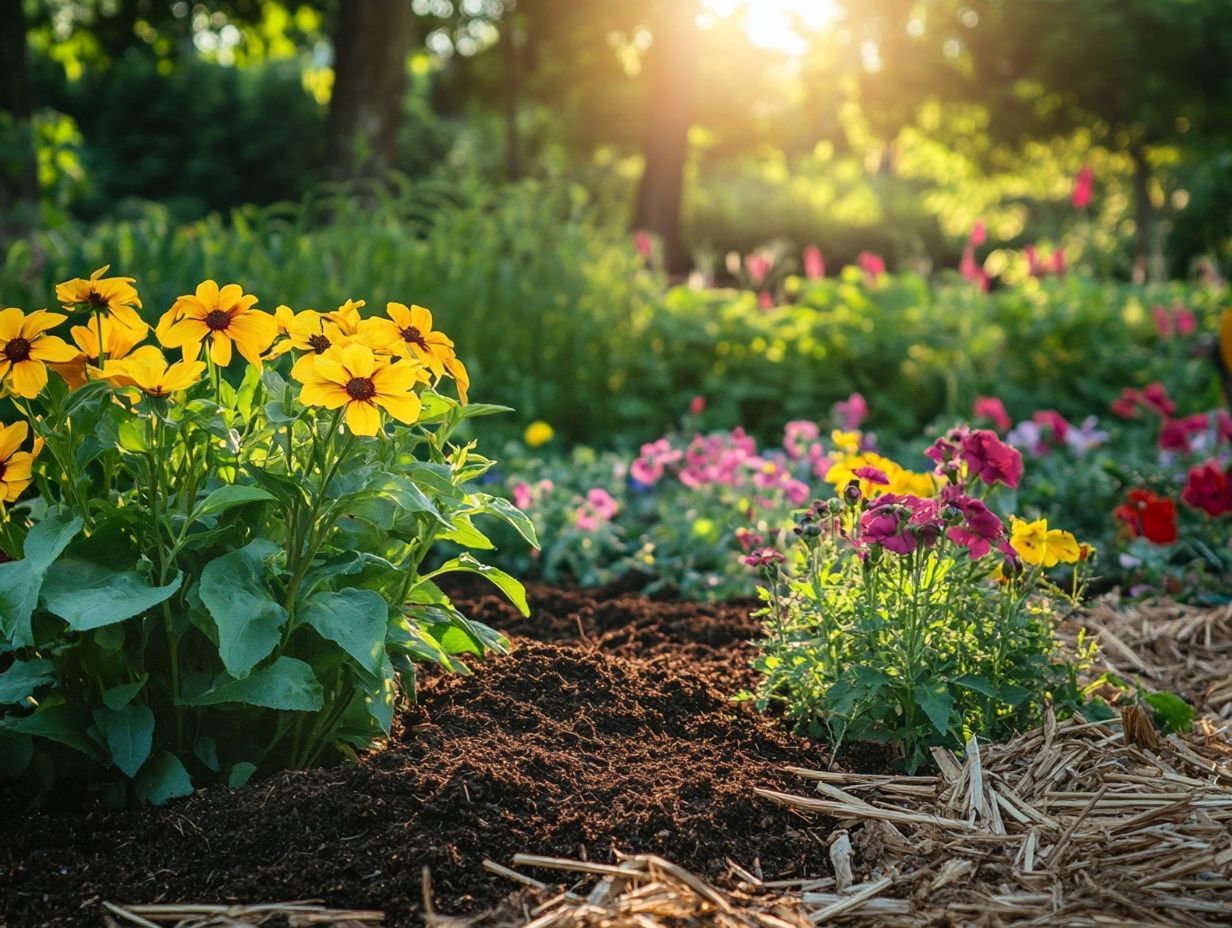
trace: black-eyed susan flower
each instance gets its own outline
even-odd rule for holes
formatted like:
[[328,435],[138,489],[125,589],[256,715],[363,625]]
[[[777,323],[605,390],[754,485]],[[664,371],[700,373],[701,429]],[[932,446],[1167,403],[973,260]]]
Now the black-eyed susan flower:
[[387,317],[364,320],[360,325],[360,332],[370,332],[373,337],[387,345],[389,350],[403,357],[419,361],[438,379],[447,373],[456,381],[462,403],[467,402],[467,392],[470,384],[468,372],[456,355],[454,342],[442,332],[433,328],[433,318],[430,310],[417,305],[409,306],[391,301],[387,306]]
[[155,333],[165,347],[182,349],[185,361],[195,360],[205,342],[209,342],[210,358],[221,367],[227,366],[232,358],[232,345],[248,362],[260,366],[262,354],[277,336],[277,325],[272,315],[253,309],[258,297],[244,293],[239,285],[229,284],[220,288],[214,280],[206,280],[198,286],[194,294],[181,296],[159,322]]
[[325,314],[327,319],[339,326],[343,333],[347,335],[355,335],[362,320],[359,310],[366,305],[366,301],[349,299],[336,310]]
[[66,311],[90,311],[113,318],[118,322],[133,328],[139,328],[145,325],[136,311],[142,305],[134,285],[134,278],[116,277],[107,278],[103,276],[110,267],[106,265],[93,272],[88,279],[77,278],[57,285],[56,296]]
[[[68,362],[48,364],[52,369],[63,378],[71,389],[78,389],[90,379],[90,369],[98,366],[101,359],[108,361],[123,359],[147,336],[149,328],[143,321],[137,329],[117,322],[111,317],[94,317],[85,326],[74,326],[71,330],[71,337],[78,350],[76,356]],[[100,355],[100,324],[102,333],[101,346],[103,351]]]
[[78,353],[59,337],[46,335],[47,331],[65,320],[66,316],[41,310],[28,314],[17,308],[7,308],[0,312],[0,380],[15,394],[24,398],[37,397],[47,382],[47,362],[68,362]]
[[0,428],[0,503],[14,503],[30,484],[32,479],[32,465],[43,447],[42,438],[35,438],[32,451],[20,451],[29,433],[28,424],[22,420]]
[[385,363],[366,345],[352,344],[339,348],[331,348],[321,355],[308,355],[298,363],[292,373],[303,385],[299,397],[300,402],[306,405],[345,410],[345,419],[348,429],[357,436],[375,436],[381,427],[380,409],[384,409],[395,419],[405,424],[413,424],[419,417],[422,403],[414,390],[415,384],[428,381],[427,372],[416,362]]
[[106,363],[102,371],[103,376],[114,385],[122,387],[136,387],[150,397],[164,398],[187,388],[200,380],[206,366],[205,362],[197,360],[183,360],[169,365],[162,351],[157,346],[149,345],[138,349],[125,359]]
[[325,314],[309,309],[294,314],[287,306],[281,305],[275,310],[275,318],[281,337],[274,347],[270,355],[276,357],[293,350],[318,355],[333,347],[341,347],[353,343],[365,344],[379,354],[389,354],[389,350],[382,344],[373,342],[369,335],[356,335],[354,326],[338,324],[333,313]]

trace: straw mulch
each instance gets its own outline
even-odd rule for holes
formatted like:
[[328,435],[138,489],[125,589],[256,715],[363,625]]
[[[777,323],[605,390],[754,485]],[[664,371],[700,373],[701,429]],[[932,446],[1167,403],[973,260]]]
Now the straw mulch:
[[102,921],[105,928],[128,928],[133,925],[142,928],[250,928],[267,925],[291,928],[370,928],[383,924],[383,912],[367,910],[331,910],[313,902],[296,902],[254,905],[167,904],[122,906],[103,901],[104,914]]

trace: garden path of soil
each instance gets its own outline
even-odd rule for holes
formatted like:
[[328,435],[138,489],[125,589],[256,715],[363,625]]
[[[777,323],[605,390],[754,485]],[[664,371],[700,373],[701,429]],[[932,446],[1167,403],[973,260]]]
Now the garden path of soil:
[[525,620],[487,590],[468,585],[454,590],[464,612],[514,635],[514,652],[466,677],[435,674],[422,682],[420,706],[402,721],[389,749],[350,766],[277,775],[240,790],[212,789],[159,809],[28,812],[20,798],[0,791],[0,927],[99,925],[99,902],[263,902],[320,898],[333,905],[384,909],[388,925],[421,924],[423,867],[430,868],[437,912],[468,915],[492,909],[516,887],[481,866],[486,857],[506,864],[518,852],[609,861],[617,851],[659,853],[701,874],[721,878],[727,857],[770,878],[826,875],[828,825],[756,798],[753,787],[796,788],[782,766],[823,764],[824,755],[728,696],[752,683],[749,641],[758,631],[747,603],[712,606],[654,601],[616,589],[594,594],[531,586],[532,619]]

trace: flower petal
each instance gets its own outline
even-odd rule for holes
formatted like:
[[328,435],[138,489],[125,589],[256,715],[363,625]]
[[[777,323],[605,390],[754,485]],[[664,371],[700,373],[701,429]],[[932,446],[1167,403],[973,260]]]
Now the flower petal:
[[25,398],[31,399],[37,397],[46,385],[48,377],[46,367],[41,361],[31,360],[26,360],[13,364],[10,374],[10,384],[14,392]]
[[25,440],[29,432],[29,425],[24,421],[17,421],[0,429],[0,462],[8,460],[17,450]]
[[380,429],[380,414],[376,406],[368,402],[350,402],[346,408],[346,423],[348,428],[355,436],[375,436]]

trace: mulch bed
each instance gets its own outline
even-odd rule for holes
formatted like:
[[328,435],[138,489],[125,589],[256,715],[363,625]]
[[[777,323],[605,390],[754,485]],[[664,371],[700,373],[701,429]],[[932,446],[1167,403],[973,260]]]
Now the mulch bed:
[[[506,864],[520,853],[610,862],[620,853],[658,853],[697,874],[723,882],[729,859],[759,878],[815,877],[829,873],[829,819],[759,799],[755,789],[787,790],[795,786],[785,766],[821,768],[829,759],[729,696],[754,682],[747,665],[757,628],[746,603],[715,606],[654,601],[615,589],[591,594],[532,586],[533,619],[524,620],[486,590],[467,586],[455,590],[464,611],[514,635],[515,652],[465,677],[430,674],[421,686],[421,702],[387,750],[350,766],[277,775],[241,790],[212,789],[167,806],[116,812],[89,806],[31,812],[19,796],[0,791],[0,927],[100,925],[103,903],[237,902],[319,899],[332,906],[384,909],[388,925],[420,924],[424,904],[423,869],[429,868],[436,911],[467,916],[497,907],[513,888],[510,881],[483,868],[485,858]],[[839,758],[854,769],[883,770],[881,758]]]

